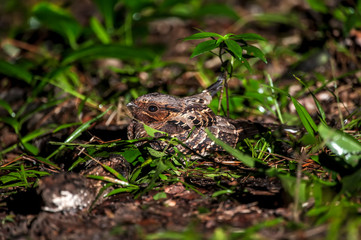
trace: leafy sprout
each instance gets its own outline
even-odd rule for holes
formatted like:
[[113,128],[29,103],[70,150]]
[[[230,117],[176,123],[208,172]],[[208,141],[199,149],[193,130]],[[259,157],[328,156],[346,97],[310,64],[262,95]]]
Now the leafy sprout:
[[[211,52],[217,55],[223,63],[223,57],[224,53],[228,53],[237,61],[242,65],[244,65],[249,71],[253,71],[247,59],[255,57],[267,63],[264,53],[258,48],[249,44],[248,41],[265,41],[265,39],[258,34],[250,33],[240,34],[236,35],[231,33],[229,33],[223,36],[219,34],[211,32],[199,32],[183,39],[185,40],[192,40],[209,38],[213,39],[199,43],[194,49],[191,57],[195,57],[207,52]],[[216,54],[213,50],[218,49],[218,51]]]

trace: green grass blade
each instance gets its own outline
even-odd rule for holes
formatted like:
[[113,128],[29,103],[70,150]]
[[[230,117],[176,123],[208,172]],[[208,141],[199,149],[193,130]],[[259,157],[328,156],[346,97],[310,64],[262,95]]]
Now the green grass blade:
[[33,155],[35,156],[39,154],[39,149],[35,146],[29,143],[24,143],[26,142],[20,144],[29,152]]
[[13,128],[16,134],[17,133],[18,135],[20,128],[20,124],[15,118],[11,117],[0,117],[0,122],[6,123],[7,124]]
[[242,153],[236,149],[233,148],[227,144],[216,138],[215,137],[209,130],[210,129],[205,129],[206,133],[207,133],[209,138],[213,141],[220,146],[229,153],[231,154],[247,166],[252,168],[255,167],[255,159],[246,155]]
[[307,88],[308,91],[311,95],[315,103],[317,108],[320,115],[320,119],[325,125],[326,123],[326,115],[320,103],[315,95],[301,79],[294,75],[294,76],[296,79],[297,80],[306,88]]
[[[98,107],[99,105],[96,101],[91,99],[84,95],[80,93],[79,92],[73,84],[69,83],[67,79],[67,75],[70,70],[68,67],[62,67],[64,68],[59,68],[50,74],[49,75],[49,83],[59,88],[73,96],[78,98],[86,102],[94,107]],[[62,100],[64,101],[67,99]],[[62,101],[61,100],[57,100],[60,101]]]
[[54,4],[45,2],[38,3],[33,9],[33,14],[39,21],[50,29],[58,33],[62,36],[67,39],[71,47],[74,49],[77,47],[76,39],[80,36],[82,30],[81,26],[71,14],[62,8]]
[[24,142],[28,142],[38,137],[49,133],[52,132],[50,128],[42,128],[35,130],[29,133],[23,137],[22,138],[21,140]]
[[0,73],[1,73],[7,76],[12,77],[23,80],[24,81],[29,84],[31,83],[33,75],[25,69],[17,65],[12,64],[2,60],[0,60]]
[[[273,97],[273,101],[276,109],[277,115],[282,125],[283,123],[284,125],[284,122],[280,108],[280,107],[276,98],[277,97]],[[266,75],[266,76],[269,82],[273,96],[278,96],[275,93],[275,91],[272,78],[271,77],[267,72]]]
[[107,30],[110,32],[113,30],[114,26],[114,25],[115,5],[120,1],[116,0],[105,0],[107,1],[101,0],[93,0],[102,14],[102,15],[104,19]]
[[36,160],[43,163],[53,167],[56,169],[60,170],[60,167],[55,164],[54,163],[50,161],[45,158],[37,156],[33,158],[37,159]]
[[124,188],[118,188],[113,190],[106,195],[106,197],[108,197],[112,195],[118,194],[119,193],[130,192],[140,189],[137,187],[128,187]]
[[[35,113],[37,113],[50,108],[59,104],[65,101],[67,99],[56,99],[54,100],[50,100],[47,102],[42,104],[38,107],[36,108],[32,111],[24,114],[25,113],[21,110],[16,113],[16,117],[17,119],[18,117],[20,126],[22,126],[22,124],[33,117]],[[33,103],[30,102],[23,106],[28,107]]]
[[67,65],[79,60],[85,60],[87,61],[96,59],[107,58],[114,58],[124,60],[134,59],[153,60],[155,57],[155,53],[151,50],[147,48],[136,47],[119,45],[120,44],[112,44],[104,45],[98,44],[100,45],[94,45],[79,49],[72,52],[65,56],[64,61],[63,59],[62,65]]
[[92,175],[87,175],[88,178],[96,179],[97,180],[106,181],[108,182],[117,184],[128,187],[129,186],[135,186],[137,185],[132,185],[127,182],[129,181],[124,181],[119,179],[111,178],[106,176]]
[[317,126],[307,111],[304,106],[299,103],[296,99],[291,96],[290,96],[293,103],[299,116],[302,123],[305,128],[310,135],[314,137],[316,132],[318,131],[318,127]]
[[104,164],[101,164],[103,168],[104,168],[116,177],[121,180],[125,182],[127,182],[129,181],[118,172],[109,166]]
[[[93,119],[92,119],[78,127],[64,142],[65,143],[67,143],[71,142],[80,136],[82,132],[86,131],[92,124],[102,118],[111,108],[108,108],[108,109]],[[62,145],[45,159],[49,160],[49,159],[54,156],[63,149],[65,148],[65,145]]]
[[1,99],[0,100],[0,107],[4,108],[10,115],[11,117],[15,117],[15,114],[12,109],[10,105],[5,101]]
[[80,125],[82,124],[81,122],[77,122],[75,123],[69,123],[63,124],[59,126],[55,129],[54,128],[53,133],[55,133],[63,129],[64,129]]
[[99,21],[94,16],[90,21],[90,26],[93,31],[99,40],[104,44],[109,44],[111,40],[110,37]]

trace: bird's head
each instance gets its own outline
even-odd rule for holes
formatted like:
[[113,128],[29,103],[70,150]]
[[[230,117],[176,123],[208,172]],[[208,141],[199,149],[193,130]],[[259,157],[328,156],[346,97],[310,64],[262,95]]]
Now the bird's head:
[[127,104],[127,108],[128,108],[135,119],[140,121],[148,125],[152,125],[152,123],[163,122],[172,120],[178,113],[183,111],[183,107],[181,103],[181,99],[171,96],[159,93],[151,93],[142,96]]

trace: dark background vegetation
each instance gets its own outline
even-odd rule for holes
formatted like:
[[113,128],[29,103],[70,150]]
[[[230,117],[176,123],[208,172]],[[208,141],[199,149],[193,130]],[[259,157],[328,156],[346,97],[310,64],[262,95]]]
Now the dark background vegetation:
[[[0,6],[0,239],[19,239],[23,237],[34,239],[120,239],[205,239],[256,239],[360,239],[361,147],[360,141],[361,69],[361,2],[356,0],[238,1],[109,0],[45,1],[3,0]],[[187,96],[200,92],[214,82],[221,68],[220,58],[208,52],[191,59],[193,49],[204,40],[182,40],[200,31],[228,34],[257,33],[267,41],[249,41],[264,53],[268,63],[249,57],[250,69],[236,61],[232,62],[233,72],[228,82],[230,117],[297,126],[303,131],[286,137],[276,133],[242,142],[227,155],[193,161],[179,153],[171,156],[145,147],[136,147],[126,136],[126,127],[131,121],[124,105],[138,96],[156,91],[178,96]],[[73,173],[66,181],[74,182],[80,176],[99,175],[88,187],[88,178],[81,178],[87,188],[110,192],[105,199],[101,193],[97,203],[78,211],[49,213],[40,206],[46,202],[46,189],[61,188],[61,184],[48,185],[38,180],[45,176],[55,176],[63,172]],[[222,109],[218,112],[218,98],[211,103],[211,108],[221,115],[225,115],[227,98],[223,96]],[[231,55],[224,56],[231,61]]]

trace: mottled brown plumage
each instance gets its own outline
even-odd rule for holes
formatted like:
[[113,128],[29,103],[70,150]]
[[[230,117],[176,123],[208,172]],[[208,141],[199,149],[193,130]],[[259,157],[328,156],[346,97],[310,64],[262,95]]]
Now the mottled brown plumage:
[[[140,97],[127,105],[134,118],[128,128],[128,139],[136,139],[149,136],[144,129],[143,123],[157,130],[168,133],[170,137],[176,137],[188,147],[177,145],[177,148],[184,153],[188,153],[195,152],[201,156],[205,156],[218,151],[224,151],[221,147],[217,145],[210,139],[205,131],[206,128],[219,139],[233,147],[240,141],[247,138],[269,130],[261,124],[243,120],[233,120],[222,116],[218,116],[208,107],[214,95],[222,88],[225,78],[222,74],[215,83],[201,93],[189,97],[179,98],[172,96],[159,93],[151,93]],[[152,147],[158,150],[164,149],[168,144],[163,141],[158,141],[151,143]]]

